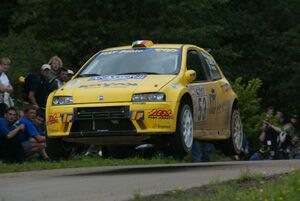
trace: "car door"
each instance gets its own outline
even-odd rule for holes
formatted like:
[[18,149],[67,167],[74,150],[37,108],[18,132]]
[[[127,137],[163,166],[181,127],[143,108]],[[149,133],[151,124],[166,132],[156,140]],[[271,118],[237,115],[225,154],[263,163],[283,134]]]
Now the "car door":
[[201,52],[202,59],[205,65],[205,67],[209,77],[210,77],[211,83],[214,87],[212,93],[209,94],[209,97],[216,97],[216,106],[213,108],[211,108],[212,112],[214,111],[216,115],[216,119],[214,125],[211,126],[214,126],[218,131],[218,135],[222,136],[223,130],[227,127],[228,123],[228,113],[230,112],[229,108],[230,102],[227,95],[227,90],[230,86],[228,82],[222,75],[216,63],[212,57],[206,53],[205,52]]
[[187,61],[186,65],[188,70],[194,70],[196,73],[196,78],[193,82],[188,85],[188,87],[192,96],[195,127],[195,132],[194,134],[196,139],[207,139],[212,134],[216,132],[212,126],[216,119],[216,114],[215,110],[217,101],[217,96],[214,96],[216,86],[210,82],[210,79],[206,71],[206,68],[203,59],[201,59],[201,54],[198,50],[194,49],[190,49],[187,53]]

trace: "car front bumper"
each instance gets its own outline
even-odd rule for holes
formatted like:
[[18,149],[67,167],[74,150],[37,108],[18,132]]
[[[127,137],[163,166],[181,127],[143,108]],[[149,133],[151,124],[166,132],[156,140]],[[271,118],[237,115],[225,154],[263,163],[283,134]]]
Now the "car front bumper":
[[150,135],[166,134],[174,133],[176,129],[177,106],[177,102],[153,102],[139,103],[126,102],[122,103],[107,103],[60,105],[56,106],[48,106],[46,110],[46,115],[47,133],[48,137],[66,137],[74,140],[77,138],[106,138],[119,136],[140,137],[148,138]]

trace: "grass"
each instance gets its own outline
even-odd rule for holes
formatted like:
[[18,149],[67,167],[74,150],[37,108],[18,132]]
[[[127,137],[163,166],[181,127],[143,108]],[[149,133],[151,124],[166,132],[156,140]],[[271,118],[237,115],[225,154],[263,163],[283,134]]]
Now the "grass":
[[39,160],[27,162],[23,164],[0,164],[0,173],[17,172],[27,171],[42,170],[54,169],[67,168],[90,167],[107,166],[111,166],[132,165],[155,164],[168,164],[178,162],[170,158],[163,158],[165,159],[158,158],[146,159],[135,157],[137,158],[131,158],[122,160],[118,159],[103,159],[99,157],[95,156],[76,156],[71,160],[64,160],[51,162],[45,161],[37,161]]
[[[174,160],[171,156],[162,158],[157,156],[150,159],[146,159],[139,157],[130,158],[121,160],[119,159],[104,159],[94,154],[94,155],[90,156],[78,155],[74,157],[70,160],[64,160],[51,162],[38,160],[32,161],[27,162],[23,164],[0,164],[0,173],[18,172],[40,170],[58,169],[65,168],[91,167],[104,166],[112,166],[131,165],[135,165],[158,164],[165,164],[178,163],[181,161]],[[218,152],[211,154],[211,162],[220,161],[227,161],[231,159],[223,155]],[[192,157],[189,153],[182,162],[192,162]]]
[[280,175],[269,177],[264,177],[263,175],[247,173],[242,173],[239,179],[220,183],[216,183],[200,187],[198,187],[186,190],[181,190],[175,189],[168,192],[164,194],[159,195],[155,195],[144,197],[140,195],[134,195],[133,201],[194,201],[298,201],[300,196],[300,170],[294,171],[288,174]]
[[210,198],[204,198],[198,197],[189,200],[198,201],[220,201],[218,200],[227,201],[235,200],[238,201],[284,201],[298,201],[300,194],[300,171],[293,171],[290,175],[278,176],[278,178],[271,179],[269,178],[265,178],[260,175],[248,175],[246,178],[244,174],[240,180],[229,183],[231,185],[226,185],[216,186],[213,188],[215,192]]

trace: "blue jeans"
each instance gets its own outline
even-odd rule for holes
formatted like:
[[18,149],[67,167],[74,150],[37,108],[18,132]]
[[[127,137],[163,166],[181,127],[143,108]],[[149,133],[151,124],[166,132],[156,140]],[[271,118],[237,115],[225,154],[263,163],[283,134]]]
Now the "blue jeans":
[[214,150],[214,148],[213,144],[209,143],[210,142],[200,141],[194,140],[192,147],[192,152],[193,162],[206,162],[210,160],[209,158],[209,154]]

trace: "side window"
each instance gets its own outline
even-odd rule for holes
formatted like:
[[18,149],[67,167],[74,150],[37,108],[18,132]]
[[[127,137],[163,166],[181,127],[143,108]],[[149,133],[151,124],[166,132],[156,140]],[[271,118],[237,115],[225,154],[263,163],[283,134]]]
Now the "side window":
[[194,50],[190,50],[187,54],[187,69],[190,70],[194,70],[196,73],[196,77],[195,81],[204,81],[208,80],[206,74],[204,70],[204,66],[202,61],[201,60],[200,56],[198,52]]
[[201,53],[207,66],[207,69],[208,73],[210,76],[212,80],[216,80],[221,79],[221,74],[218,68],[217,67],[215,62],[207,55],[203,53]]

